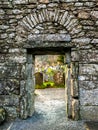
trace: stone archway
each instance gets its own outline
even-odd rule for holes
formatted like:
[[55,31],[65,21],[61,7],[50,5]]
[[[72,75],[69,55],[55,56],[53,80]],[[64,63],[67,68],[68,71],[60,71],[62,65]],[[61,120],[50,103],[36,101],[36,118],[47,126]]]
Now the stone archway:
[[[36,12],[31,13],[33,14],[29,14],[22,19],[23,20],[19,22],[17,27],[16,29],[17,35],[16,39],[18,44],[21,43],[21,46],[25,48],[27,51],[27,61],[25,65],[26,69],[25,76],[26,74],[25,83],[25,91],[24,95],[21,95],[20,102],[20,113],[21,118],[27,118],[28,116],[32,116],[34,112],[34,87],[32,88],[32,86],[34,86],[33,80],[32,73],[32,68],[33,70],[32,64],[34,65],[33,55],[28,52],[32,49],[35,53],[40,51],[40,49],[48,51],[49,48],[52,48],[55,53],[55,49],[58,48],[62,50],[65,48],[70,48],[70,49],[74,46],[72,42],[72,38],[74,37],[75,38],[77,34],[81,33],[82,28],[77,19],[71,13],[70,15],[68,11],[54,9],[56,10],[41,9],[43,10],[39,10]],[[66,61],[67,70],[66,81],[68,87],[67,94],[67,104],[68,118],[75,119],[73,120],[78,120],[79,118],[79,104],[78,85],[78,81],[77,77],[78,73],[78,62],[76,63],[71,61],[71,52],[69,51],[70,52],[66,53],[67,60]],[[51,31],[51,27],[53,31],[52,33]],[[23,83],[20,87],[22,88]],[[48,25],[48,29],[47,27]],[[73,75],[73,79],[72,77]]]
[[[26,15],[22,20],[18,22],[18,26],[16,27],[16,31],[17,35],[16,40],[18,44],[21,43],[22,47],[26,45],[29,40],[36,41],[62,41],[62,37],[64,42],[65,41],[66,41],[65,37],[68,38],[67,41],[71,41],[67,35],[70,35],[70,38],[74,39],[84,35],[84,33],[82,31],[82,27],[79,23],[79,22],[75,16],[67,11],[53,8],[51,10],[47,8],[48,9],[41,9],[36,11],[32,11],[31,13]],[[55,40],[54,38],[54,35],[57,36]],[[51,34],[52,36],[52,37],[48,35]],[[74,42],[73,40],[72,42]]]
[[[40,9],[42,10],[38,10],[35,12],[31,12],[33,13],[29,14],[22,19],[23,20],[18,23],[22,26],[24,26],[22,27],[28,30],[28,31],[34,33],[32,34],[39,33],[35,31],[37,31],[38,25],[42,23],[43,25],[44,31],[46,31],[45,28],[46,23],[49,22],[54,24],[54,25],[58,24],[57,25],[60,25],[64,27],[62,31],[64,30],[64,28],[68,31],[70,32],[70,36],[72,34],[73,36],[81,31],[82,28],[81,27],[77,19],[74,15],[69,13],[68,11],[57,9],[50,10],[48,9]],[[80,26],[80,30],[79,31],[79,26]],[[38,29],[41,30],[41,28]],[[44,33],[46,32],[41,32]],[[59,27],[61,26],[57,26]],[[78,31],[76,31],[77,29]]]

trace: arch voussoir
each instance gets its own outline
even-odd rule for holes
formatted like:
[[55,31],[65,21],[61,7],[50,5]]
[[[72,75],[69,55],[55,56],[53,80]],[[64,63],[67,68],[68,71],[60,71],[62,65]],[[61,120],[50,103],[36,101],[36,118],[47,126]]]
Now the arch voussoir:
[[28,30],[32,30],[32,28],[26,20],[26,18],[24,19],[23,20],[21,23],[24,28],[28,28]]
[[33,22],[30,18],[26,16],[26,19],[30,26],[33,28],[34,26]]
[[71,36],[73,36],[78,33],[80,33],[82,29],[80,28],[82,28],[79,24],[79,22],[74,15],[70,14],[69,13],[69,12],[65,10],[64,12],[64,10],[56,9],[51,10],[47,9],[40,9],[42,10],[37,10],[37,11],[33,13],[28,15],[22,19],[20,27],[22,25],[25,27],[23,28],[28,28],[29,31],[34,30],[36,27],[37,26],[40,24],[46,23],[47,22],[56,23],[60,25],[66,29]]
[[69,32],[75,27],[79,24],[78,20],[75,19],[71,20],[71,21],[67,27],[66,27]]
[[80,25],[76,25],[75,28],[74,26],[70,32],[71,36],[74,37],[74,36],[82,31],[82,26]]
[[35,19],[33,14],[30,14],[29,18],[32,22],[33,23],[33,27],[37,25],[37,21]]
[[68,15],[68,11],[65,11],[60,22],[61,25],[64,25],[66,19]]

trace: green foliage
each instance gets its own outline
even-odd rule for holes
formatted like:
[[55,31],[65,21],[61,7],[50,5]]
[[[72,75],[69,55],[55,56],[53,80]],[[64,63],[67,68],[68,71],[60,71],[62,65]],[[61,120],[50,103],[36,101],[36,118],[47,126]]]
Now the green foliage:
[[46,88],[43,84],[41,85],[37,85],[36,84],[35,89],[45,89]]
[[65,85],[63,84],[59,84],[61,85],[55,85],[55,88],[65,88]]
[[59,55],[57,59],[57,61],[61,62],[59,63],[64,63],[64,55]]
[[46,88],[49,87],[53,87],[54,86],[54,82],[47,81],[49,82],[44,82],[43,84]]
[[48,68],[46,73],[51,76],[55,73],[54,72],[52,68]]
[[41,85],[36,85],[35,88],[38,89],[53,88],[64,88],[66,86],[62,84],[58,85],[55,85],[55,83],[50,81],[47,82],[45,82]]

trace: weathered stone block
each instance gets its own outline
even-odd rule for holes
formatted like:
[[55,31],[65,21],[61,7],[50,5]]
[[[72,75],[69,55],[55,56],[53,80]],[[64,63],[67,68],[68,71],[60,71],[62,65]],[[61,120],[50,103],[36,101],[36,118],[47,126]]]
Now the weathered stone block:
[[69,67],[67,66],[69,69],[71,66],[70,67],[71,59],[71,54],[69,52],[65,54],[66,60],[65,59],[65,64],[69,65]]
[[88,63],[91,62],[89,63],[95,62],[93,63],[98,62],[98,51],[97,50],[93,50],[89,49],[90,50],[80,50],[79,53],[79,60],[81,61],[78,61],[84,63],[82,62],[86,63]]
[[72,97],[78,97],[79,96],[78,92],[79,93],[78,81],[75,79],[76,80],[71,80],[71,93]]
[[34,58],[32,54],[29,54],[29,50],[28,49],[27,60],[28,65],[29,64],[33,64],[34,62]]
[[65,23],[67,15],[68,15],[68,14],[67,10],[65,13],[64,11],[64,14],[62,18],[60,23],[63,25]]
[[94,31],[96,28],[94,26],[83,26],[83,29],[89,31],[87,30]]
[[0,95],[0,106],[18,106],[19,104],[19,97],[15,95],[5,95],[7,96],[3,95]]
[[5,119],[5,110],[2,108],[0,108],[0,125]]
[[[92,37],[97,38],[98,36],[98,31],[87,31],[86,34],[87,37]],[[97,24],[97,23],[96,22],[96,24]]]
[[35,86],[33,78],[29,79],[29,77],[26,81],[26,91],[29,92],[33,93],[35,89]]
[[71,20],[70,21],[66,27],[68,30],[69,31],[73,29],[75,25],[76,27],[78,24],[78,20],[77,19],[73,19]]
[[25,89],[26,85],[26,81],[25,80],[21,80],[20,83],[20,95],[23,96],[24,96],[26,92],[26,87]]
[[98,91],[98,88],[93,90],[88,90],[81,88],[79,89],[80,97],[80,105],[85,106],[97,106],[98,104],[98,93],[97,95]]
[[20,82],[19,84],[19,79],[9,79],[5,80],[0,80],[0,94],[3,95],[15,94],[19,94],[20,88],[19,90],[19,86]]
[[5,80],[0,80],[0,95],[5,94],[7,94],[7,91],[5,89],[6,84]]
[[36,3],[38,1],[36,0],[28,0],[29,3]]
[[38,9],[42,9],[46,8],[46,4],[41,4],[37,6]]
[[0,9],[0,13],[1,15],[6,13],[5,12],[3,9],[2,9]]
[[72,51],[71,54],[71,60],[74,61],[79,61],[79,55],[78,51]]
[[98,38],[94,39],[90,42],[95,45],[98,44]]
[[71,39],[70,35],[66,34],[67,35],[63,34],[59,34],[61,35],[56,34],[52,34],[46,35],[48,34],[40,35],[30,35],[32,34],[28,35],[28,40],[31,41],[37,41],[35,40],[40,41],[66,41],[67,42],[71,40]]
[[12,64],[8,63],[11,64],[7,66],[6,64],[1,64],[0,67],[0,78],[5,78],[9,77],[18,78],[20,77],[20,70],[21,70],[20,66],[19,66],[15,64]]
[[9,93],[18,94],[19,94],[20,91],[19,86],[20,82],[19,79],[10,79],[6,81],[6,89]]
[[0,29],[5,30],[9,28],[9,26],[4,24],[4,25],[2,24],[1,26],[0,24]]
[[90,14],[84,11],[81,11],[80,13],[79,11],[78,18],[84,19],[88,19],[90,16]]
[[91,75],[87,74],[89,75],[79,75],[78,77],[79,81],[89,81],[91,84],[91,82],[95,82],[96,85],[97,82],[95,81],[98,81],[98,75],[93,75],[89,74]]
[[93,18],[97,18],[98,20],[98,11],[91,11],[91,15]]
[[12,107],[8,106],[10,107],[4,107],[5,111],[6,111],[7,119],[8,121],[16,118],[19,117],[19,112],[18,108],[17,108],[13,106]]
[[21,67],[21,71],[20,74],[21,72],[20,76],[21,74],[20,78],[22,79],[26,79],[26,75],[27,77],[25,70],[26,72],[26,65],[24,64],[19,67]]
[[28,115],[29,116],[31,117],[33,114],[35,110],[34,101],[35,97],[34,93],[28,92],[27,97],[27,105],[28,103],[27,107]]
[[13,0],[13,4],[17,5],[22,4],[28,4],[28,0]]
[[45,3],[45,4],[50,2],[48,1],[50,0],[39,0],[40,3]]
[[71,96],[67,96],[67,116],[70,120],[72,117],[72,103],[71,105],[72,101],[72,100]]
[[20,114],[19,114],[22,119],[26,119],[28,116],[27,105],[28,107],[27,102],[27,95],[25,96],[24,94],[24,96],[19,99],[21,99],[20,102]]
[[79,22],[83,25],[93,26],[94,25],[94,21],[88,20],[82,20]]
[[77,2],[76,1],[75,6],[79,7],[83,6],[83,3],[81,2]]
[[6,33],[2,33],[4,34],[1,34],[0,38],[2,39],[6,39],[8,36],[8,34]]
[[22,11],[18,9],[16,9],[12,10],[13,15],[14,14],[18,14],[17,15],[22,13]]
[[72,41],[76,43],[87,43],[85,44],[90,43],[91,38],[90,40],[90,38],[83,37],[81,38],[73,39]]
[[71,65],[71,75],[72,79],[77,79],[78,78],[79,70],[79,63],[77,62],[72,62]]
[[98,106],[80,106],[80,115],[82,120],[89,120],[94,121],[98,121]]
[[26,77],[31,78],[32,78],[32,66],[34,65],[30,64],[26,64]]
[[80,75],[87,74],[97,75],[98,73],[98,65],[96,64],[79,64],[79,73]]
[[70,22],[72,19],[73,17],[74,19],[73,15],[71,15],[69,16],[68,14],[67,19],[64,24],[64,25],[62,26],[67,27]]
[[92,90],[98,88],[98,81],[79,81],[79,87],[82,88],[86,89],[87,90]]
[[72,117],[74,120],[78,120],[79,118],[79,101],[75,99],[72,99]]
[[94,7],[94,2],[90,2],[88,1],[84,3],[84,5],[90,7]]
[[70,69],[68,67],[66,70],[66,75],[65,80],[66,78],[65,83],[67,88],[66,92],[67,96],[67,114],[68,118],[72,118],[72,103],[71,90],[71,80],[70,82],[71,76]]

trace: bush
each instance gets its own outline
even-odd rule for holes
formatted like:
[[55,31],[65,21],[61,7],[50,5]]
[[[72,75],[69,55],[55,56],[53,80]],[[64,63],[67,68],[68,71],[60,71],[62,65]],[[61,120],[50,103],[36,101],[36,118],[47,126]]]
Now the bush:
[[44,82],[43,84],[46,88],[50,87],[50,88],[54,86],[54,82],[47,81],[49,82]]
[[65,88],[65,85],[63,84],[57,85],[56,86],[54,82],[48,81],[49,82],[45,82],[41,85],[36,85],[35,88],[38,89],[53,88]]

